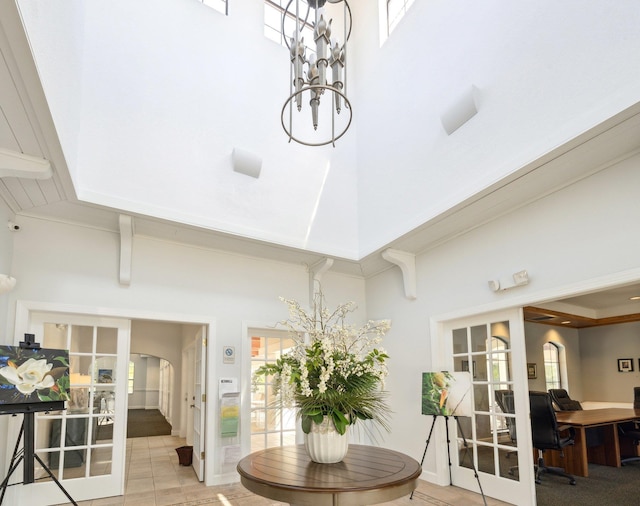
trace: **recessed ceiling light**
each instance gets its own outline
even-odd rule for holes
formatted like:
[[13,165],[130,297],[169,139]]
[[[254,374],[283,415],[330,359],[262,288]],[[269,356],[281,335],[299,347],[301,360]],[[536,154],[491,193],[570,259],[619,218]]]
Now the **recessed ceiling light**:
[[568,321],[562,321],[561,324],[566,324],[564,325],[569,324],[572,322],[570,321],[566,320]]
[[630,297],[630,300],[640,300],[640,295],[638,296],[634,296]]

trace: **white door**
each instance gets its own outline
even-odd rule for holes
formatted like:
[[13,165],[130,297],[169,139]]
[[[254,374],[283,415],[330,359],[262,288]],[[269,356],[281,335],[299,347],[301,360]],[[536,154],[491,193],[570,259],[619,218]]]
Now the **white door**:
[[204,452],[205,444],[205,423],[206,419],[205,415],[206,411],[205,407],[206,397],[205,387],[206,381],[206,348],[207,340],[204,326],[196,338],[194,371],[195,371],[193,410],[193,456],[192,465],[200,482],[204,480],[204,464],[205,456]]
[[[522,315],[520,310],[516,309],[448,322],[444,326],[445,350],[452,359],[451,371],[470,371],[472,378],[473,413],[471,417],[459,417],[450,421],[450,433],[455,435],[450,446],[451,456],[451,478],[453,484],[476,492],[482,491],[488,496],[512,503],[515,497],[520,506],[535,505],[535,486],[533,478],[533,457],[529,416],[528,391],[526,385],[526,356]],[[506,393],[509,398],[508,404],[516,409],[501,409],[496,399]]]
[[[29,330],[43,348],[69,350],[70,382],[69,392],[71,400],[66,402],[66,410],[35,414],[35,452],[74,500],[81,501],[123,494],[126,437],[127,381],[130,334],[130,321],[121,319],[39,312],[31,312]],[[18,497],[14,504],[32,504],[49,505],[69,502],[67,498],[49,476],[45,469],[36,461],[35,466],[35,483],[16,488]]]

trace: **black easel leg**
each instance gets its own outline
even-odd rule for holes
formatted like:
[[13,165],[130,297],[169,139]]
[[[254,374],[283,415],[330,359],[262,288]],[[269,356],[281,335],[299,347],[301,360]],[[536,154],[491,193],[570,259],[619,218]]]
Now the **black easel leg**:
[[23,453],[19,449],[20,443],[22,439],[24,430],[24,420],[20,430],[9,466],[9,470],[5,478],[0,486],[1,493],[0,494],[0,506],[2,503],[5,495],[9,480],[14,471],[16,470],[23,458]]
[[448,462],[449,470],[450,481],[450,485],[452,485],[452,464],[451,460],[450,441],[448,422],[448,416],[445,416],[446,437],[447,445]]
[[[23,462],[24,478],[23,484],[30,484],[34,483],[34,459],[38,461],[42,467],[74,506],[78,505],[50,470],[35,452],[34,443],[34,435],[35,431],[34,422],[34,412],[25,412],[23,421],[13,454],[8,474],[0,486],[1,493],[0,498],[0,506],[3,501],[10,477],[17,468],[21,462]],[[24,435],[24,446],[22,450],[19,450],[19,446]]]
[[[472,458],[471,460],[471,464],[474,474],[479,486],[480,492],[482,496],[483,500],[485,506],[487,505],[486,500],[480,481],[479,476]],[[466,451],[470,450],[469,449],[468,444],[465,436],[460,424],[459,418],[456,415],[455,418],[459,431],[462,437],[464,446]]]
[[47,473],[60,489],[70,501],[74,506],[77,506],[77,504],[58,480],[51,471],[44,463],[37,454],[34,454],[34,457],[40,464]]
[[[434,430],[435,422],[437,418],[437,415],[431,415],[433,416],[432,420],[432,424],[429,432],[422,458],[420,464],[422,468],[422,466],[424,462],[427,450],[428,449],[433,430]],[[413,490],[410,496],[410,500],[412,500],[414,491]]]

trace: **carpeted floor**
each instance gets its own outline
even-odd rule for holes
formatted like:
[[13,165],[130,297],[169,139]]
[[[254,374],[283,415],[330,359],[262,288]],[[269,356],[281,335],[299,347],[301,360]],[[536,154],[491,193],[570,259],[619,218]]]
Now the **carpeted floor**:
[[[166,420],[159,410],[133,409],[128,410],[127,429],[127,438],[131,438],[157,436],[170,435],[172,427]],[[112,424],[107,424],[98,426],[97,440],[112,439]]]
[[606,506],[634,506],[640,504],[640,463],[634,463],[619,468],[615,467],[589,464],[589,477],[575,477],[577,485],[571,486],[566,478],[549,475],[543,475],[541,483],[536,485],[537,501],[538,506],[555,506],[559,504],[566,506],[587,506],[591,505]]
[[[635,506],[640,504],[640,462],[629,464],[620,468],[593,464],[589,464],[589,477],[575,477],[576,485],[572,486],[567,478],[547,474],[543,475],[540,484],[536,484],[537,506],[556,506],[560,504],[564,506]],[[486,472],[494,472],[494,466],[491,449],[488,454],[481,451],[479,455],[479,462],[480,470]],[[513,476],[508,475],[509,467],[516,464],[515,458],[507,459],[505,454],[501,454],[499,470],[502,476],[509,479],[517,479],[517,473]],[[461,454],[461,462],[468,462],[471,456],[463,450]]]

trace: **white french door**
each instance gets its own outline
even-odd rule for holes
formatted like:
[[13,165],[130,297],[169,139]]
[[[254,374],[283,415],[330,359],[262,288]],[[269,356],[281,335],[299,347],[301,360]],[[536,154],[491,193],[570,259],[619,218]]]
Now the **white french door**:
[[[520,506],[535,505],[535,488],[533,478],[533,458],[529,417],[528,392],[526,386],[526,355],[522,315],[520,310],[514,309],[447,322],[444,326],[444,350],[452,371],[470,371],[472,378],[472,388],[473,412],[471,417],[459,417],[456,421],[450,421],[450,431],[453,435],[451,446],[451,477],[453,484],[476,492],[481,489],[487,495],[513,504],[515,497]],[[506,393],[510,409],[502,409],[496,399],[502,400]]]
[[206,398],[206,338],[205,329],[203,326],[196,339],[194,363],[194,391],[192,408],[193,410],[193,453],[192,466],[200,482],[204,480],[204,465],[205,457],[204,450],[205,446]]
[[[64,411],[37,413],[35,417],[35,452],[74,500],[81,501],[123,494],[126,436],[127,394],[130,330],[130,320],[32,311],[29,316],[29,332],[33,334],[42,348],[69,349],[70,383],[70,398]],[[16,488],[17,499],[15,504],[32,504],[49,505],[69,502],[67,498],[49,476],[45,469],[35,461],[35,483]]]

